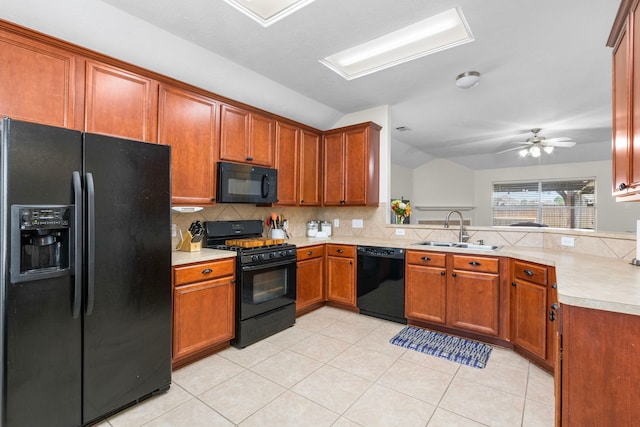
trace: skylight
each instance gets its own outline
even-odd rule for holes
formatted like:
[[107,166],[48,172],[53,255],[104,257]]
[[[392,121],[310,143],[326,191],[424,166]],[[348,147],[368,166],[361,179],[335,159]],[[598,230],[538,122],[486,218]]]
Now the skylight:
[[475,40],[460,8],[455,8],[444,12],[364,43],[347,49],[319,60],[325,65],[346,79],[351,80],[443,50]]
[[263,26],[267,27],[291,14],[314,1],[315,0],[223,0],[227,3]]

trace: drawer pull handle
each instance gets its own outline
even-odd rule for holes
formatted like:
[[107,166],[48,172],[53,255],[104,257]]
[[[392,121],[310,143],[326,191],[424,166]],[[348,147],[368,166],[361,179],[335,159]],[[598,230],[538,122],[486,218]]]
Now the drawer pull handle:
[[481,263],[476,261],[473,261],[469,262],[470,265],[475,266],[480,266],[481,264]]
[[208,268],[204,270],[203,269],[202,274],[208,274],[212,273],[213,270],[209,268]]
[[425,256],[421,258],[423,261],[431,261],[431,258],[426,256]]
[[531,270],[527,269],[525,269],[524,272],[527,276],[533,276],[534,274]]
[[342,249],[337,249],[338,254],[339,253],[343,253],[345,251]]
[[312,251],[308,251],[307,254],[309,256],[310,256],[314,253]]

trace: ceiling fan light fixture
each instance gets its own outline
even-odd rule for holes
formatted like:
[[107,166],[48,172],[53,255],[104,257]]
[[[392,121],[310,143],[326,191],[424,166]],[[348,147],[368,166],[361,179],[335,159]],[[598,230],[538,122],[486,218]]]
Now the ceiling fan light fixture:
[[521,157],[525,157],[529,154],[529,150],[525,148],[520,150],[519,149],[519,154]]
[[456,85],[460,88],[464,89],[468,89],[477,85],[480,81],[480,73],[476,71],[470,71],[459,74],[456,78]]
[[554,147],[550,146],[544,146],[543,149],[545,153],[550,154],[554,151]]
[[541,156],[541,151],[539,147],[534,145],[535,146],[530,147],[529,150],[530,153],[532,157],[536,158]]

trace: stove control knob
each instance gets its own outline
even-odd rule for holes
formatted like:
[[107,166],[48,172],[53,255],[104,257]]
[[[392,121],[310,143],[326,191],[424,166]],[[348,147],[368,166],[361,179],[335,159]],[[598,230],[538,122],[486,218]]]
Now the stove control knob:
[[286,255],[286,251],[279,251],[280,258],[281,257],[287,256]]
[[265,258],[264,254],[259,254],[258,257],[259,260],[261,261],[265,260]]
[[258,261],[258,257],[257,255],[253,255],[252,257],[251,255],[251,260],[255,262],[256,261]]
[[269,255],[270,258],[274,258],[277,257],[277,253],[275,252],[271,252]]

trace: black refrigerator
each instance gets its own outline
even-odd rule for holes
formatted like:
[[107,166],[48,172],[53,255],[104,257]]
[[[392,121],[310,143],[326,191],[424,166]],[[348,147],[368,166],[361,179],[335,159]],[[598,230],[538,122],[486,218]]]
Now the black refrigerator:
[[0,171],[1,179],[0,221],[2,243],[0,250],[1,292],[0,296],[1,372],[2,381],[0,426],[78,426],[92,423],[140,400],[168,389],[171,381],[171,322],[170,147],[92,134],[4,118],[1,129]]

